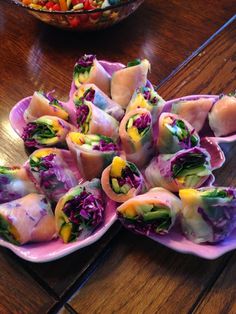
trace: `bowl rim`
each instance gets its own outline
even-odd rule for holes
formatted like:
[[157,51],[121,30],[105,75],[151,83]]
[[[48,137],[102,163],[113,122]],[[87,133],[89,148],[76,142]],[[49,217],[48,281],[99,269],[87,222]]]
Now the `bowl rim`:
[[80,15],[96,13],[101,12],[101,13],[106,11],[124,6],[133,3],[137,1],[141,1],[144,2],[144,0],[127,0],[127,2],[121,3],[115,5],[111,5],[104,8],[100,8],[91,10],[77,11],[73,11],[69,10],[65,11],[55,11],[43,10],[32,8],[28,6],[23,4],[20,0],[9,0],[12,2],[16,5],[24,9],[31,10],[29,11],[45,14],[56,14],[61,15],[59,14],[65,15],[63,14],[76,15]]

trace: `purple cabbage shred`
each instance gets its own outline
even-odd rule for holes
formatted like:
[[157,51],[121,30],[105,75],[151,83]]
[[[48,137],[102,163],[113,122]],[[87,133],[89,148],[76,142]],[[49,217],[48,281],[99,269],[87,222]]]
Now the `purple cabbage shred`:
[[88,67],[93,65],[93,62],[95,58],[96,60],[96,55],[91,55],[93,54],[87,55],[86,54],[79,59],[78,60],[76,65],[78,65],[82,67]]
[[146,113],[142,114],[141,113],[140,117],[135,120],[133,124],[139,131],[140,132],[141,132],[146,129],[146,128],[150,126],[151,122],[151,118],[150,114]]
[[77,107],[76,112],[77,122],[78,126],[82,126],[85,122],[89,113],[89,107],[87,105],[83,104]]
[[114,142],[109,142],[109,143],[102,139],[99,142],[99,144],[94,146],[93,149],[93,150],[104,151],[117,151],[118,148],[117,148],[116,144],[112,143]]
[[98,226],[102,222],[104,209],[102,201],[94,196],[94,195],[84,190],[81,193],[70,200],[64,205],[63,211],[66,215],[68,217],[69,221],[78,226],[78,228],[82,225],[90,228],[94,228]]
[[129,166],[125,166],[127,167],[122,171],[122,177],[118,177],[117,180],[119,184],[119,186],[123,186],[123,185],[127,184],[132,188],[138,189],[140,186],[142,182],[142,181],[141,177],[137,175],[131,170]]
[[36,123],[32,122],[26,125],[23,130],[22,136],[21,136],[26,146],[31,147],[36,147],[37,145],[37,144],[36,140],[31,138],[32,136],[32,135],[37,128],[37,127]]

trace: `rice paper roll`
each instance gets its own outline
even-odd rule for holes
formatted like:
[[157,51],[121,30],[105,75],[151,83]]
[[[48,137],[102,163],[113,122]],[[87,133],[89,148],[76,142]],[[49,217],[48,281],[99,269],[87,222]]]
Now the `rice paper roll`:
[[127,107],[136,89],[146,85],[147,81],[147,75],[150,68],[150,64],[148,60],[144,59],[142,61],[138,59],[131,62],[124,68],[117,71],[112,75],[111,84],[111,98],[125,109]]
[[22,245],[26,243],[33,242],[38,242],[49,241],[56,236],[56,231],[55,220],[50,204],[47,200],[44,195],[36,194],[37,193],[32,193],[16,200],[5,203],[0,205],[0,236],[5,240],[14,244],[18,245]]
[[141,168],[150,160],[154,152],[154,145],[152,126],[152,118],[151,114],[148,110],[144,109],[137,109],[128,113],[127,113],[120,123],[119,132],[122,148],[126,155],[127,160],[131,161]]
[[127,107],[126,112],[127,113],[133,110],[135,110],[141,108],[148,110],[151,113],[153,121],[154,124],[157,120],[163,108],[165,102],[163,98],[151,87],[146,86],[142,86],[142,87],[136,89]]
[[175,223],[178,214],[181,208],[181,202],[179,198],[169,191],[162,188],[154,188],[144,194],[136,196],[128,200],[118,207],[117,210],[118,217],[125,226],[132,231],[146,235],[155,234],[159,234],[163,235],[168,233]]
[[236,132],[236,97],[234,96],[230,96],[224,95],[226,96],[221,97],[214,105],[208,117],[209,117],[209,124],[215,135],[216,136],[223,136],[231,134]]
[[148,183],[151,187],[162,187],[167,189],[173,192],[177,192],[181,189],[190,187],[194,188],[201,187],[208,179],[212,178],[211,166],[210,161],[210,156],[206,150],[199,147],[195,147],[187,150],[182,150],[174,154],[161,154],[153,159],[145,171],[145,176]]
[[66,143],[65,139],[67,134],[71,131],[76,131],[76,127],[61,119],[57,117],[53,116],[43,116],[33,121],[28,123],[25,127],[21,136],[24,142],[27,147],[33,147],[37,148],[46,147],[50,147],[54,146],[65,147]]
[[124,109],[118,104],[112,100],[101,90],[95,85],[93,84],[82,84],[78,89],[75,93],[74,92],[73,99],[74,103],[79,103],[80,101],[84,99],[91,102],[97,107],[103,110],[114,118],[119,121],[123,118],[124,114]]
[[30,179],[25,168],[23,167],[10,167],[0,166],[0,204],[7,202],[9,202],[22,197],[28,194],[35,192],[37,192],[36,188],[34,184]]
[[193,127],[184,119],[177,115],[169,113],[162,113],[159,119],[158,125],[158,129],[157,148],[159,153],[164,154],[172,154],[183,149],[188,149],[199,145],[200,139],[197,133]]
[[48,115],[52,116],[56,116],[64,120],[69,120],[69,115],[68,113],[63,106],[63,104],[55,98],[49,93],[46,94],[42,92],[36,91],[33,95],[27,108],[24,113],[24,118],[26,122],[31,122],[42,116]]
[[208,114],[212,107],[214,102],[215,102],[215,98],[198,98],[200,99],[188,100],[183,100],[176,102],[172,104],[171,112],[178,115],[182,118],[189,122],[194,128],[198,133],[202,128],[207,118]]
[[76,105],[76,115],[77,125],[79,132],[86,134],[98,134],[107,136],[112,138],[116,140],[118,137],[118,128],[119,124],[118,121],[104,111],[95,106],[91,101],[84,101]]
[[74,156],[78,166],[80,173],[84,179],[89,180],[101,177],[102,171],[112,162],[113,158],[119,153],[118,148],[115,142],[111,138],[104,136],[100,135],[84,134],[76,132],[70,132],[67,137],[67,144],[71,152]]
[[201,243],[208,242],[213,244],[226,239],[235,228],[236,226],[236,211],[235,207],[236,203],[236,192],[235,188],[225,187],[213,187],[206,187],[198,189],[186,189],[180,190],[179,194],[183,205],[181,213],[181,222],[183,231],[187,238],[196,243]]
[[107,95],[110,95],[110,82],[111,78],[107,71],[106,71],[96,58],[96,56],[94,55],[86,55],[86,54],[80,58],[76,63],[74,67],[73,78],[74,83],[77,88],[78,88],[83,84],[90,84],[90,83],[94,84],[100,89]]
[[57,231],[59,235],[62,239],[64,243],[67,243],[75,240],[84,234],[90,233],[104,221],[104,210],[105,206],[102,193],[101,185],[99,179],[94,179],[94,180],[85,182],[85,183],[76,186],[68,191],[59,201],[56,207],[55,211],[56,225]]
[[143,193],[146,189],[144,179],[141,173],[136,166],[132,163],[125,160],[120,157],[116,156],[113,160],[111,164],[103,171],[101,181],[103,190],[110,199],[116,202],[121,203],[139,194]]
[[54,148],[49,148],[45,149],[39,149],[35,151],[30,155],[29,160],[26,167],[31,177],[34,181],[37,186],[48,198],[53,203],[58,201],[62,195],[64,195],[69,189],[78,184],[79,180],[79,173],[75,166],[75,161],[70,152]]

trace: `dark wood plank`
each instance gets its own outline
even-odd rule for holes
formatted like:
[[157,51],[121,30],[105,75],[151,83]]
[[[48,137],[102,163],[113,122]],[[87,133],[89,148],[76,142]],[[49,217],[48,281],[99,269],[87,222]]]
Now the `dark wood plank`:
[[31,277],[21,266],[18,262],[16,257],[12,254],[10,254],[7,250],[2,248],[0,258],[0,283],[0,313],[25,313],[30,314],[41,313],[45,313],[55,304],[55,300],[43,290],[38,283],[34,281]]
[[235,23],[236,15],[233,21],[227,28],[227,31],[223,31],[202,51],[194,58],[194,60],[184,67],[184,69],[179,71],[176,75],[159,88],[159,93],[166,99],[171,99],[190,94],[216,94],[233,92],[235,89],[236,69],[235,71],[236,47],[235,38],[236,34]]
[[[225,267],[232,252],[214,261],[208,261],[196,257],[178,254],[147,239],[133,235],[127,231],[123,231],[114,243],[111,253],[106,262],[102,264],[94,274],[71,299],[70,303],[73,308],[80,313],[87,311],[99,313],[103,311],[125,313],[186,313],[191,310],[194,304],[202,297]],[[187,67],[183,69],[160,89],[161,93],[166,96],[175,97],[185,94],[216,92],[228,92],[232,89],[235,76],[236,61],[235,56],[236,47],[235,38],[235,28],[236,22],[234,22],[206,48],[200,57],[196,57]],[[227,185],[235,184],[235,154],[236,146],[232,144],[230,148],[226,147],[228,159],[225,166],[218,174],[216,183]],[[234,278],[236,274],[234,269],[230,266],[229,277]],[[203,305],[203,310],[210,310],[205,301]],[[229,307],[232,300],[233,290],[229,297]],[[214,307],[215,293],[210,306]],[[230,284],[233,280],[229,278],[226,284]],[[226,292],[222,294],[221,303]],[[219,291],[219,284],[215,291]],[[194,78],[197,72],[198,77]]]
[[[188,255],[181,255],[170,250],[146,238],[134,235],[125,230],[119,237],[113,247],[106,261],[74,296],[69,303],[78,313],[109,313],[113,312],[118,313],[186,313],[194,302],[197,296],[207,284],[210,277],[216,276],[222,264],[227,261],[227,256],[214,261],[208,261]],[[204,276],[199,275],[204,272]]]
[[233,257],[227,266],[218,279],[215,284],[209,292],[205,297],[200,305],[196,309],[193,313],[210,313],[214,309],[214,314],[227,313],[236,313],[236,305],[235,296],[236,292],[235,281],[235,270],[236,256],[235,253]]
[[36,264],[31,263],[27,262],[23,262],[24,267],[35,279],[40,281],[48,291],[53,290],[58,297],[64,297],[65,301],[70,293],[70,289],[75,290],[77,287],[77,282],[84,272],[89,269],[90,265],[92,265],[101,254],[103,252],[105,255],[106,251],[106,247],[112,239],[120,229],[120,224],[118,223],[113,225],[110,229],[99,241],[92,245],[67,256],[59,260],[48,263]]

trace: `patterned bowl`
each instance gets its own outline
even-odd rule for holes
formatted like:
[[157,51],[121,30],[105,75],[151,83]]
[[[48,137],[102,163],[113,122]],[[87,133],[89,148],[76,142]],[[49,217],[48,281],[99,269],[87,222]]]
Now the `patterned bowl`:
[[44,22],[51,25],[55,26],[59,28],[72,30],[77,31],[89,31],[103,29],[111,26],[121,21],[127,17],[135,11],[145,0],[127,0],[127,2],[115,5],[110,6],[103,9],[97,9],[86,11],[48,11],[31,8],[25,5],[19,0],[12,0],[13,3],[27,11],[32,15]]

